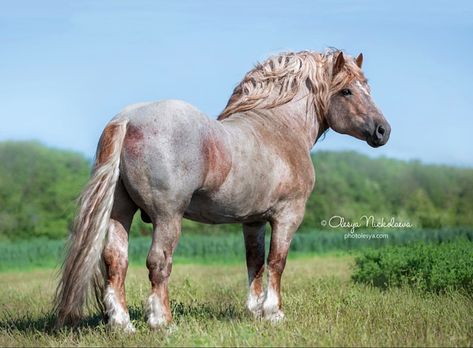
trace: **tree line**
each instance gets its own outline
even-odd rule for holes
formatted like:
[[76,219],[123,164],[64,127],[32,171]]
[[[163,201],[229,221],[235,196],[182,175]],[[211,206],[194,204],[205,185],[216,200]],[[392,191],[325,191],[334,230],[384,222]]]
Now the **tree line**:
[[[320,151],[312,155],[317,177],[316,186],[309,200],[301,230],[308,230],[330,228],[321,222],[339,215],[348,221],[358,221],[364,215],[373,216],[377,219],[408,221],[417,228],[438,228],[464,226],[473,226],[473,169],[452,167],[441,165],[425,165],[418,161],[404,161],[385,158],[373,158],[354,152],[342,152]],[[67,235],[75,210],[76,199],[88,179],[92,161],[79,153],[47,147],[37,142],[7,142],[0,142],[0,240],[27,239],[35,237],[43,237],[53,239],[63,238]],[[184,233],[226,233],[240,230],[239,225],[222,225],[210,226],[186,220],[182,223]],[[150,226],[143,223],[137,214],[132,229],[132,234],[149,234]]]

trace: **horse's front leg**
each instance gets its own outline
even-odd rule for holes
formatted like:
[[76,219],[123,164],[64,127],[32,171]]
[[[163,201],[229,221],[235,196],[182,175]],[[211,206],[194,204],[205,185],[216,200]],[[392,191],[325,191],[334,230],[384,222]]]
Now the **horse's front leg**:
[[247,269],[248,273],[249,291],[247,301],[247,308],[257,318],[261,317],[263,313],[263,301],[264,299],[263,284],[264,260],[265,256],[265,228],[266,222],[262,223],[243,224],[243,230],[245,242]]
[[171,323],[172,317],[169,300],[168,287],[168,282],[172,268],[172,259],[173,253],[177,245],[181,229],[181,221],[182,217],[178,216],[157,217],[154,228],[152,244],[147,259],[147,267],[149,271],[149,277],[153,291],[148,299],[148,324],[153,329],[157,329]]
[[305,202],[296,202],[286,205],[286,208],[272,218],[271,224],[272,230],[270,249],[267,261],[268,271],[268,281],[266,295],[263,305],[263,310],[264,318],[275,323],[280,321],[284,318],[284,314],[282,310],[281,291],[281,279],[285,266],[288,252],[293,235],[301,223],[304,213],[305,206]]

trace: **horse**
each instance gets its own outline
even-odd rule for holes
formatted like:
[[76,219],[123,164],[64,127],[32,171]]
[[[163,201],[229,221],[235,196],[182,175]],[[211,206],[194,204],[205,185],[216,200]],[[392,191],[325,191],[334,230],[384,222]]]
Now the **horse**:
[[[78,209],[71,231],[61,277],[56,290],[54,310],[57,327],[76,323],[82,318],[86,302],[95,296],[111,327],[134,332],[127,307],[124,283],[128,265],[128,236],[133,217],[139,209],[143,220],[153,223],[153,236],[146,263],[152,291],[147,300],[147,322],[151,329],[166,327],[172,320],[168,290],[173,254],[178,243],[183,218],[209,224],[242,223],[249,287],[246,306],[255,317],[275,323],[283,319],[281,292],[281,280],[292,238],[302,221],[306,203],[315,185],[315,173],[310,153],[317,140],[329,129],[361,139],[373,147],[384,145],[390,137],[390,126],[371,97],[368,82],[362,71],[363,54],[355,58],[334,48],[323,52],[307,51],[282,53],[257,64],[235,88],[224,110],[213,120],[185,101],[173,100],[136,104],[127,107],[107,124],[99,140],[91,176],[78,200]],[[265,227],[268,222],[271,228],[270,248],[267,258],[267,290],[262,286],[265,266]]]

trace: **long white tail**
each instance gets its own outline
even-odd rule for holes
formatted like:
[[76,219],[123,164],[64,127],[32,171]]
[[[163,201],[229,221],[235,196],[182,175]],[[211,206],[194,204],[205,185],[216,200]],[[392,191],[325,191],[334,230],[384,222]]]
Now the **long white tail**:
[[74,323],[82,317],[85,302],[93,289],[94,280],[100,272],[101,257],[108,229],[111,211],[113,206],[115,188],[119,175],[120,154],[125,136],[128,120],[118,119],[109,123],[103,131],[97,150],[95,165],[90,179],[79,198],[78,209],[68,243],[68,247],[65,259],[62,265],[62,275],[56,291],[54,306],[56,317],[56,327],[60,327],[67,323]]

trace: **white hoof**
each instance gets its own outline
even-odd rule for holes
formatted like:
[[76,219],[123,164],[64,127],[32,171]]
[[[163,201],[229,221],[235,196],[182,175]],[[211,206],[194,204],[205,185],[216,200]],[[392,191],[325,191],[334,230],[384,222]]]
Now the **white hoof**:
[[112,331],[121,331],[128,334],[133,334],[137,331],[136,330],[132,323],[130,322],[119,323],[111,321],[109,321],[108,326]]
[[263,310],[264,318],[274,324],[281,322],[284,318],[284,313],[280,309],[280,301],[279,296],[272,288],[268,288],[263,306]]
[[133,334],[137,331],[136,330],[132,323],[130,322],[129,322],[124,329],[124,332],[129,334]]
[[264,315],[265,320],[267,320],[271,322],[272,324],[276,324],[280,323],[284,320],[285,316],[283,312],[282,311],[278,309],[277,311],[273,311],[268,313],[266,311]]
[[147,322],[151,330],[159,330],[166,327],[168,323],[164,318],[158,317],[151,315],[150,315]]

